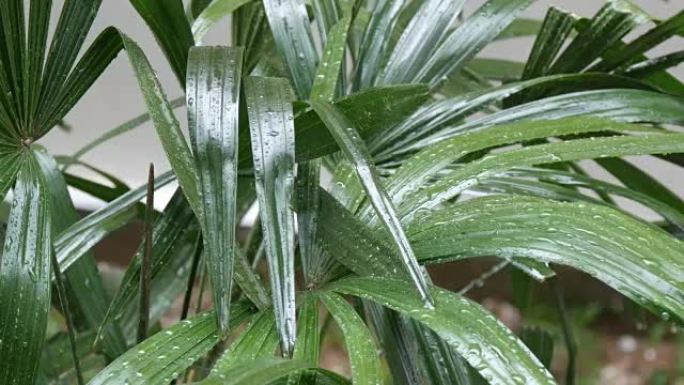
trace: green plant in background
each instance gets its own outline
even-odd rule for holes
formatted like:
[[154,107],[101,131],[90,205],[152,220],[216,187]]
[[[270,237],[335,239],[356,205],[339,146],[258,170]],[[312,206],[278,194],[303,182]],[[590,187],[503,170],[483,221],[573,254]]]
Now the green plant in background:
[[[683,165],[684,85],[665,70],[684,60],[681,51],[652,59],[644,54],[676,34],[684,34],[684,12],[659,21],[623,0],[608,1],[591,19],[551,8],[542,22],[518,18],[531,0],[489,0],[469,17],[461,17],[464,0],[196,0],[184,5],[180,0],[130,0],[155,35],[186,95],[190,138],[186,139],[173,112],[184,100],[168,101],[143,51],[121,31],[108,27],[76,61],[101,0],[66,1],[52,41],[47,44],[51,1],[0,1],[0,192],[12,192],[0,269],[0,383],[9,384],[84,382],[95,384],[167,384],[173,380],[210,384],[382,384],[384,361],[395,384],[552,384],[548,333],[527,328],[519,338],[477,303],[434,285],[425,266],[480,256],[494,256],[518,270],[516,287],[524,289],[531,279],[552,282],[572,359],[574,342],[552,266],[565,265],[587,272],[668,322],[684,319],[684,245],[674,236],[684,229],[684,201],[622,156],[656,156],[676,165]],[[121,125],[72,156],[52,156],[39,146],[40,138],[57,125],[122,49],[130,60],[149,113]],[[94,166],[85,165],[113,182],[110,187],[67,173],[85,152],[151,119],[173,170],[134,190]],[[112,299],[106,295],[90,249],[110,233],[142,215],[139,200],[175,180],[179,187],[163,212],[145,216],[146,238]],[[340,327],[351,365],[351,380],[319,367],[322,315]],[[491,42],[521,36],[537,36],[526,63],[477,58],[478,53]],[[205,47],[200,40],[215,22],[232,14],[231,47]],[[69,184],[109,203],[80,220],[67,190]],[[186,317],[197,277],[210,282],[213,309]],[[616,206],[615,196],[638,202],[663,216],[663,224],[647,223]],[[186,293],[182,321],[161,331],[157,325],[175,297]],[[259,216],[245,243],[235,237],[236,226],[255,200],[259,203]],[[622,184],[594,179],[578,162],[592,159]],[[48,316],[64,315],[69,333],[45,339]],[[648,31],[628,41],[624,36],[645,25]],[[257,267],[265,256],[268,274],[262,278]],[[565,382],[574,382],[573,358]],[[320,183],[322,171],[331,176],[332,183]],[[63,359],[68,348],[74,359]]]

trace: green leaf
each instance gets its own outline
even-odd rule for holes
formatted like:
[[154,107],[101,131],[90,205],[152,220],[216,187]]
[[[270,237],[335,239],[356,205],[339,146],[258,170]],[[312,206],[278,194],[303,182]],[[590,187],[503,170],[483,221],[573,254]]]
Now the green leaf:
[[560,51],[563,47],[566,40],[570,35],[577,16],[552,6],[547,12],[528,59],[523,74],[523,79],[529,79],[547,74],[549,69]]
[[345,58],[345,51],[347,36],[351,23],[351,16],[346,16],[338,21],[332,28],[329,33],[326,42],[325,48],[321,62],[318,67],[311,91],[311,100],[326,101],[332,102],[336,98],[341,72]]
[[[150,64],[145,55],[138,45],[125,35],[121,34],[124,45],[135,73],[148,110],[151,116],[159,138],[172,168],[178,179],[179,184],[186,196],[190,205],[198,218],[202,218],[202,207],[198,187],[198,177],[192,154],[184,137],[179,124],[173,113],[172,109]],[[183,85],[185,81],[185,62],[182,73]],[[134,0],[142,3],[148,0]],[[168,0],[174,3],[178,0]]]
[[[183,321],[147,339],[134,347],[111,363],[90,381],[89,385],[119,384],[142,385],[167,384],[178,376],[213,347],[218,341],[217,330],[215,316],[211,311]],[[250,314],[250,308],[243,303],[235,303],[231,312],[233,325],[237,325],[244,321]]]
[[307,364],[300,361],[278,358],[261,358],[245,364],[235,367],[224,378],[212,377],[206,379],[199,384],[203,385],[267,385],[289,374],[305,369],[310,368]]
[[[54,246],[62,273],[83,255],[108,234],[126,224],[137,215],[136,204],[146,195],[146,186],[142,186],[121,196],[104,207],[92,213],[69,227],[54,238]],[[155,179],[155,190],[173,181],[175,177],[170,173],[166,173]]]
[[428,0],[422,2],[421,6],[412,17],[395,46],[386,63],[379,84],[393,84],[412,83],[418,79],[418,75],[430,59],[432,54],[439,49],[439,44],[448,32],[451,26],[462,9],[465,0]]
[[[94,257],[91,253],[86,253],[66,271],[64,276],[69,293],[69,302],[76,305],[83,316],[89,328],[93,329],[97,328],[105,316],[109,300],[106,295],[104,288]],[[63,178],[54,159],[41,149],[33,152],[46,183],[46,192],[48,196],[51,215],[52,233],[58,234],[80,219],[68,192],[66,183]],[[101,345],[107,356],[113,359],[123,353],[126,349],[126,342],[120,329],[116,325],[112,325],[106,329]]]
[[420,298],[409,293],[409,283],[405,281],[378,277],[342,279],[328,286],[329,290],[368,299],[395,310],[426,325],[453,348],[492,385],[514,384],[555,384],[553,378],[541,364],[511,332],[478,304],[448,291],[437,288],[431,288],[435,302],[434,309],[425,308]]
[[196,18],[192,25],[192,33],[196,42],[201,42],[204,36],[212,27],[215,23],[231,14],[239,8],[244,5],[251,2],[253,0],[214,0],[207,4],[207,5]]
[[438,84],[447,76],[456,73],[485,46],[499,35],[529,4],[531,0],[489,0],[472,15],[451,32],[444,40],[417,74],[410,81],[426,83],[434,87]]
[[36,110],[40,94],[40,84],[43,76],[44,64],[46,52],[48,32],[50,24],[50,17],[52,5],[52,1],[38,1],[34,0],[30,2],[29,13],[27,44],[26,54],[24,58],[23,71],[24,69],[23,94],[24,110],[30,115]]
[[352,306],[342,297],[336,293],[328,292],[322,292],[319,296],[321,300],[332,316],[341,330],[345,340],[352,370],[353,385],[374,385],[382,383],[382,376],[375,345],[372,336],[363,321]]
[[624,71],[624,75],[637,78],[646,78],[647,80],[652,77],[658,76],[663,71],[676,66],[684,62],[684,51],[678,51],[673,53],[655,58],[642,61],[630,67]]
[[231,371],[235,368],[261,358],[272,357],[278,344],[278,337],[273,313],[270,308],[254,316],[247,327],[231,345],[229,349],[220,357],[212,369],[210,376],[220,379],[224,379],[230,376]]
[[[302,361],[307,363],[313,367],[317,367],[320,359],[321,333],[320,327],[318,299],[315,295],[307,295],[300,307],[298,323],[297,341],[294,348],[293,359]],[[305,384],[315,380],[317,374],[307,373],[299,373],[290,377],[289,384]]]
[[[376,2],[370,11],[369,19],[364,30],[359,48],[354,84],[355,90],[361,90],[369,88],[374,85],[378,76],[379,76],[385,53],[389,44],[393,28],[400,14],[402,8],[406,2],[405,0],[397,0],[395,1],[384,1]],[[356,20],[361,19],[358,16]]]
[[[103,0],[86,0],[84,1],[69,1],[65,2],[56,28],[54,32],[48,55],[44,67],[44,72],[40,90],[40,98],[36,106],[37,108],[50,106],[62,92],[80,50]],[[39,134],[50,128],[26,127],[24,135],[36,138]],[[38,128],[38,132],[30,131]]]
[[[416,143],[421,137],[439,137],[472,128],[477,128],[488,125],[490,119],[497,119],[502,122],[531,118],[544,119],[543,114],[554,110],[560,117],[579,115],[583,112],[589,113],[593,111],[607,113],[613,107],[597,104],[591,93],[574,93],[567,97],[559,96],[555,99],[547,99],[511,110],[504,110],[464,123],[464,119],[498,102],[525,92],[532,92],[551,88],[565,90],[604,88],[610,89],[619,88],[648,88],[648,86],[625,77],[602,74],[572,74],[547,76],[504,85],[479,91],[475,91],[427,104],[417,110],[409,117],[388,129],[378,136],[371,139],[370,146],[374,153],[380,152],[379,160],[388,154],[406,152],[415,147],[419,147]],[[646,101],[636,95],[624,102],[625,115],[641,113],[625,108]],[[617,103],[626,90],[607,90],[602,97]],[[567,107],[571,103],[583,109],[579,111]],[[674,104],[670,97],[664,97],[669,103]],[[546,103],[556,101],[547,107]],[[537,109],[543,110],[537,115]],[[661,94],[652,93],[657,97]],[[430,142],[429,138],[423,142]]]
[[592,116],[605,118],[618,122],[632,123],[641,122],[684,125],[684,99],[656,92],[641,90],[607,90],[576,92],[542,99],[512,108],[500,111],[472,121],[443,128],[435,135],[414,145],[415,148],[421,148],[430,143],[434,143],[466,131],[523,120],[554,120],[577,116]]
[[313,102],[312,106],[324,122],[347,159],[354,164],[357,175],[375,211],[393,240],[401,256],[401,262],[412,281],[428,307],[431,301],[425,278],[417,262],[411,246],[406,237],[400,223],[391,200],[382,185],[370,155],[363,141],[355,129],[341,111],[329,103]]
[[0,316],[0,354],[3,358],[0,362],[0,376],[7,385],[30,384],[34,382],[44,341],[48,314],[50,308],[51,258],[51,226],[48,202],[43,179],[35,159],[29,154],[25,154],[14,190],[14,199],[8,222],[2,257],[0,261],[0,306],[3,310]]
[[622,38],[638,25],[644,23],[647,19],[643,14],[635,10],[635,7],[625,0],[611,0],[605,4],[580,32],[560,55],[550,69],[549,74],[567,73],[581,71],[591,64],[616,43],[620,43]]
[[[153,287],[152,293],[166,270],[173,268],[179,264],[173,261],[188,259],[190,245],[194,243],[201,228],[187,202],[180,191],[176,191],[162,214],[158,216],[154,224],[152,245],[151,280]],[[100,327],[100,334],[108,324],[114,324],[122,318],[128,306],[135,303],[140,291],[140,284],[141,262],[143,251],[143,245],[141,244],[126,271],[117,291],[110,304],[105,317],[102,321]],[[157,299],[151,295],[152,302]]]
[[302,100],[307,99],[311,91],[318,57],[310,28],[308,16],[304,0],[263,0],[263,4],[276,45],[288,69],[293,87],[298,98]]
[[238,130],[238,118],[242,56],[242,48],[199,47],[190,49],[189,57],[187,84],[187,100],[190,137],[199,179],[200,196],[202,200],[202,223],[205,254],[213,292],[213,301],[221,334],[224,338],[229,329],[228,325],[234,260],[236,216]]
[[[150,28],[167,58],[181,86],[185,85],[188,56],[188,51],[195,43],[189,22],[186,17],[182,1],[178,0],[129,0]],[[128,52],[131,43],[124,35],[124,43]]]
[[[609,207],[584,203],[563,203],[523,196],[492,196],[455,204],[416,221],[407,229],[423,263],[461,259],[465,257],[491,255],[506,258],[528,257],[541,261],[568,265],[588,273],[665,318],[669,318],[671,314],[681,319],[684,315],[681,280],[677,278],[684,272],[681,262],[684,249],[681,242],[659,229]],[[530,215],[534,215],[535,221],[530,223]]]
[[424,367],[431,384],[439,385],[442,384],[470,385],[470,380],[468,374],[468,366],[463,358],[436,333],[417,321],[411,319],[410,323],[415,330],[415,334],[418,338],[418,342],[420,349],[419,357],[422,358]]
[[526,121],[495,126],[479,131],[462,134],[427,147],[403,163],[399,169],[393,174],[385,184],[387,192],[396,204],[402,203],[407,196],[417,191],[442,170],[466,155],[491,148],[543,138],[604,131],[609,132],[639,132],[639,126],[628,125],[590,117],[584,118],[572,118],[549,121],[530,122]]
[[652,134],[648,135],[582,139],[532,146],[503,153],[492,155],[476,162],[469,163],[462,168],[445,176],[439,181],[405,199],[401,211],[403,220],[407,220],[419,211],[432,208],[441,203],[457,195],[477,183],[478,178],[484,178],[498,172],[505,171],[512,168],[586,159],[679,152],[684,152],[684,143],[678,138],[680,134]]
[[[382,136],[385,130],[401,122],[415,112],[428,99],[428,92],[426,87],[422,85],[402,85],[372,89],[354,94],[333,104],[347,116],[362,137],[369,141],[373,141],[375,136]],[[323,122],[315,111],[311,110],[297,116],[295,121],[296,133],[296,156],[298,162],[313,159],[339,150],[338,146]]]
[[4,200],[4,198],[7,192],[12,186],[14,184],[15,178],[20,168],[22,156],[19,152],[10,151],[6,152],[0,152],[0,201]]
[[291,354],[296,337],[295,313],[294,236],[294,219],[290,205],[294,188],[294,126],[291,102],[292,98],[286,79],[249,77],[244,80],[254,161],[255,180],[268,262],[274,307],[283,352],[287,355]]
[[649,175],[635,166],[623,160],[615,158],[597,159],[597,163],[613,175],[624,185],[631,190],[641,193],[645,196],[650,197],[666,204],[680,214],[684,214],[684,202],[680,197],[665,186]]
[[298,165],[296,184],[296,194],[298,233],[298,239],[304,282],[307,287],[314,287],[319,283],[326,278],[325,263],[326,256],[322,255],[322,252],[316,243],[319,199],[318,194],[320,186],[321,160],[312,160]]
[[639,56],[645,53],[676,34],[682,28],[684,28],[684,10],[680,12],[660,23],[655,27],[637,38],[616,52],[608,55],[600,62],[589,69],[589,71],[606,72],[629,64],[639,58]]
[[58,94],[51,100],[42,100],[37,112],[37,122],[33,122],[40,131],[34,134],[34,139],[46,133],[61,121],[84,95],[124,47],[118,32],[114,27],[108,27],[99,35],[80,59],[64,82]]

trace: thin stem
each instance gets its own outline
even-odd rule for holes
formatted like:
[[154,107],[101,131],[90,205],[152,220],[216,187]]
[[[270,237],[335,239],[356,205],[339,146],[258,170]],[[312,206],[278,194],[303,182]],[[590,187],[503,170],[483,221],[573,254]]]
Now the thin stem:
[[577,347],[569,320],[562,291],[562,289],[557,284],[557,278],[554,277],[548,280],[551,289],[554,295],[556,305],[560,317],[564,340],[566,345],[568,356],[568,361],[566,373],[566,385],[574,385],[575,379],[575,374]]
[[56,257],[54,250],[51,253],[52,265],[55,278],[55,282],[58,290],[58,294],[61,306],[66,322],[72,357],[77,378],[78,385],[83,385],[84,381],[77,352],[75,337],[75,330],[72,315],[69,306],[68,298],[66,294],[66,290],[59,267],[59,263]]
[[195,254],[194,252],[192,263],[185,295],[184,297],[182,310],[180,318],[181,320],[185,320],[188,317],[189,307],[196,278],[197,272],[203,249],[203,238],[201,232],[198,236],[195,247]]
[[207,261],[203,260],[201,273],[200,278],[200,286],[198,294],[197,302],[196,306],[195,313],[196,314],[200,313],[202,306],[203,295],[205,290],[205,287],[207,279],[207,267],[206,262]]
[[147,333],[149,329],[150,298],[151,274],[152,244],[154,208],[154,166],[150,163],[148,178],[148,183],[146,204],[144,230],[144,250],[142,258],[140,282],[141,291],[140,296],[140,314],[137,337],[138,342],[144,341],[147,337]]

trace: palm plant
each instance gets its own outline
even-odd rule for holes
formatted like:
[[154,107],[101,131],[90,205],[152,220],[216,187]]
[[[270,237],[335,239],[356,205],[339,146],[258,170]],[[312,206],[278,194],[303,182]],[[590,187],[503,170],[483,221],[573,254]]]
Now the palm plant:
[[[167,384],[173,380],[211,384],[379,384],[390,380],[397,384],[553,384],[546,332],[530,331],[519,338],[473,300],[435,286],[425,266],[491,255],[522,273],[517,279],[545,281],[556,291],[553,266],[566,265],[588,273],[664,319],[678,322],[684,318],[684,245],[676,238],[684,228],[684,201],[623,157],[643,154],[683,166],[684,85],[666,70],[684,60],[682,51],[651,59],[646,52],[684,30],[684,12],[659,21],[624,0],[610,0],[590,19],[551,7],[543,21],[518,18],[531,0],[489,0],[472,15],[462,18],[463,0],[193,0],[186,8],[180,0],[130,0],[155,35],[186,95],[169,102],[144,53],[134,41],[115,28],[105,29],[77,62],[78,55],[102,0],[66,1],[51,42],[47,45],[51,1],[0,1],[0,194],[12,191],[0,267],[0,383]],[[61,121],[121,50],[127,53],[149,112],[109,131],[71,156],[53,156],[40,146],[40,138]],[[134,190],[90,164],[86,166],[113,182],[110,186],[74,176],[67,170],[87,152],[151,119],[173,170]],[[90,249],[112,232],[141,216],[146,234],[113,299],[108,298]],[[322,316],[340,328],[351,364],[352,380],[319,367]],[[478,53],[490,42],[521,36],[536,36],[527,63],[478,58]],[[69,184],[109,203],[80,220],[67,190]],[[232,37],[227,47],[202,46],[202,37],[218,20],[232,14]],[[187,316],[197,277],[210,283],[213,309]],[[643,204],[663,217],[663,223],[648,223],[617,206],[615,196]],[[182,321],[161,331],[157,323],[179,294],[185,298]],[[179,188],[162,212],[151,211],[154,189],[176,181]],[[236,226],[256,200],[260,213],[245,241],[236,238]],[[578,161],[591,160],[621,181],[616,184],[593,178]],[[62,314],[69,332],[46,335],[49,315]],[[188,110],[189,143],[173,110],[184,103]],[[566,327],[571,360],[566,382],[574,382],[572,337]],[[651,29],[628,41],[625,36],[645,24]],[[259,273],[265,255],[268,276]],[[322,173],[333,180],[322,184]]]

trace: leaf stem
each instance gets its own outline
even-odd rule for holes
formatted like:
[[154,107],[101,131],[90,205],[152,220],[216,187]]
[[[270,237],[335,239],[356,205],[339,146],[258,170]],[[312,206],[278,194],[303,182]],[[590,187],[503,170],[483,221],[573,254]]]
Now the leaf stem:
[[197,272],[203,249],[203,238],[201,233],[200,233],[196,242],[194,255],[188,280],[186,292],[184,297],[181,315],[179,320],[186,320],[189,310],[190,301],[192,296],[193,289],[196,278]]
[[548,280],[551,289],[554,295],[555,303],[560,317],[564,340],[566,345],[568,356],[568,362],[566,372],[566,385],[573,385],[575,382],[575,373],[577,348],[576,343],[569,320],[562,291],[562,289],[558,286],[556,276]]
[[154,165],[150,164],[148,176],[148,180],[144,230],[144,251],[142,257],[140,284],[140,315],[137,336],[137,341],[142,342],[147,338],[147,334],[149,327],[150,299],[151,273],[152,245],[154,210]]

